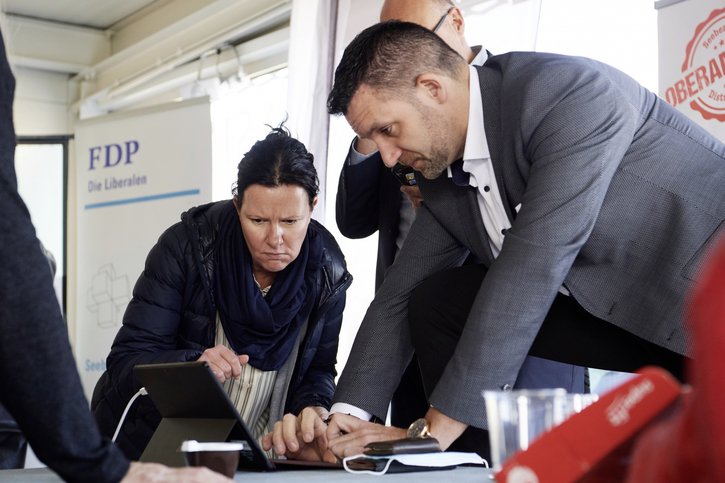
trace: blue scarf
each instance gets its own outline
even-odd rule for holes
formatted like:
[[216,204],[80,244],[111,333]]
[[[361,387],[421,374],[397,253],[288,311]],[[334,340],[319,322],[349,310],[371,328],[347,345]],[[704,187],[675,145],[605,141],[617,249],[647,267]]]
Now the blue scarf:
[[309,227],[298,257],[277,275],[267,296],[263,297],[253,278],[251,255],[244,239],[236,208],[230,200],[229,208],[224,210],[219,225],[216,245],[214,279],[214,298],[227,339],[235,352],[240,355],[247,354],[253,367],[266,371],[279,369],[288,358],[294,347],[301,328],[309,316],[317,300],[317,275],[321,267],[323,247],[321,237]]

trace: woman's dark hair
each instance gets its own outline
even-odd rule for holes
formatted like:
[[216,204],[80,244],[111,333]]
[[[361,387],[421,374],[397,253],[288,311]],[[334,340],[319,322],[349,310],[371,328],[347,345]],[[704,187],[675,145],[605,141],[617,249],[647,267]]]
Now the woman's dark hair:
[[272,187],[283,185],[297,185],[301,187],[307,192],[311,207],[319,191],[319,182],[316,170],[313,163],[314,158],[300,141],[292,137],[284,126],[280,125],[272,130],[264,139],[256,142],[244,156],[238,165],[238,176],[236,186],[232,191],[237,207],[241,206],[244,191],[251,185],[258,184],[263,186]]

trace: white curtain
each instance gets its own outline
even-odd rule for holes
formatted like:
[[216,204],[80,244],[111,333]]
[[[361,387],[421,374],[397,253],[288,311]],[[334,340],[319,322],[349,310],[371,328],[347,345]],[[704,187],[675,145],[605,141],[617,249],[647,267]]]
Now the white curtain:
[[327,95],[331,87],[334,68],[334,61],[338,0],[293,0],[292,7],[289,56],[288,100],[287,104],[289,116],[287,125],[293,135],[305,144],[309,151],[315,155],[315,165],[318,171],[321,189],[318,204],[314,214],[315,218],[324,223],[325,204],[325,190],[327,175],[327,155],[329,120],[326,108]]

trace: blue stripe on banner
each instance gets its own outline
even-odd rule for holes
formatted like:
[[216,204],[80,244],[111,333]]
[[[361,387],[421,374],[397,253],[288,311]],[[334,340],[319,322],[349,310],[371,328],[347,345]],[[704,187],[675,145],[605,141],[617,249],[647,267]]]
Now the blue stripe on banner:
[[87,210],[106,207],[128,204],[139,203],[170,198],[196,195],[200,194],[200,189],[193,189],[191,190],[187,190],[140,197],[123,199],[111,201],[88,204],[83,208]]

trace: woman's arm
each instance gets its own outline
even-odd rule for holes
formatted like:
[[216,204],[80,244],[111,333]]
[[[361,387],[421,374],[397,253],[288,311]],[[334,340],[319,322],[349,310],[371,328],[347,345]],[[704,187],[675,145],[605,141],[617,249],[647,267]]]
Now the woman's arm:
[[123,320],[123,324],[114,341],[107,362],[107,369],[115,385],[122,387],[128,397],[139,388],[132,375],[132,368],[138,364],[197,360],[205,348],[201,346],[195,349],[179,348],[179,335],[181,323],[184,316],[184,294],[188,276],[192,276],[192,258],[186,254],[191,247],[187,240],[184,228],[181,224],[177,224],[165,231],[147,257],[144,270],[134,286],[133,297],[127,307]]

